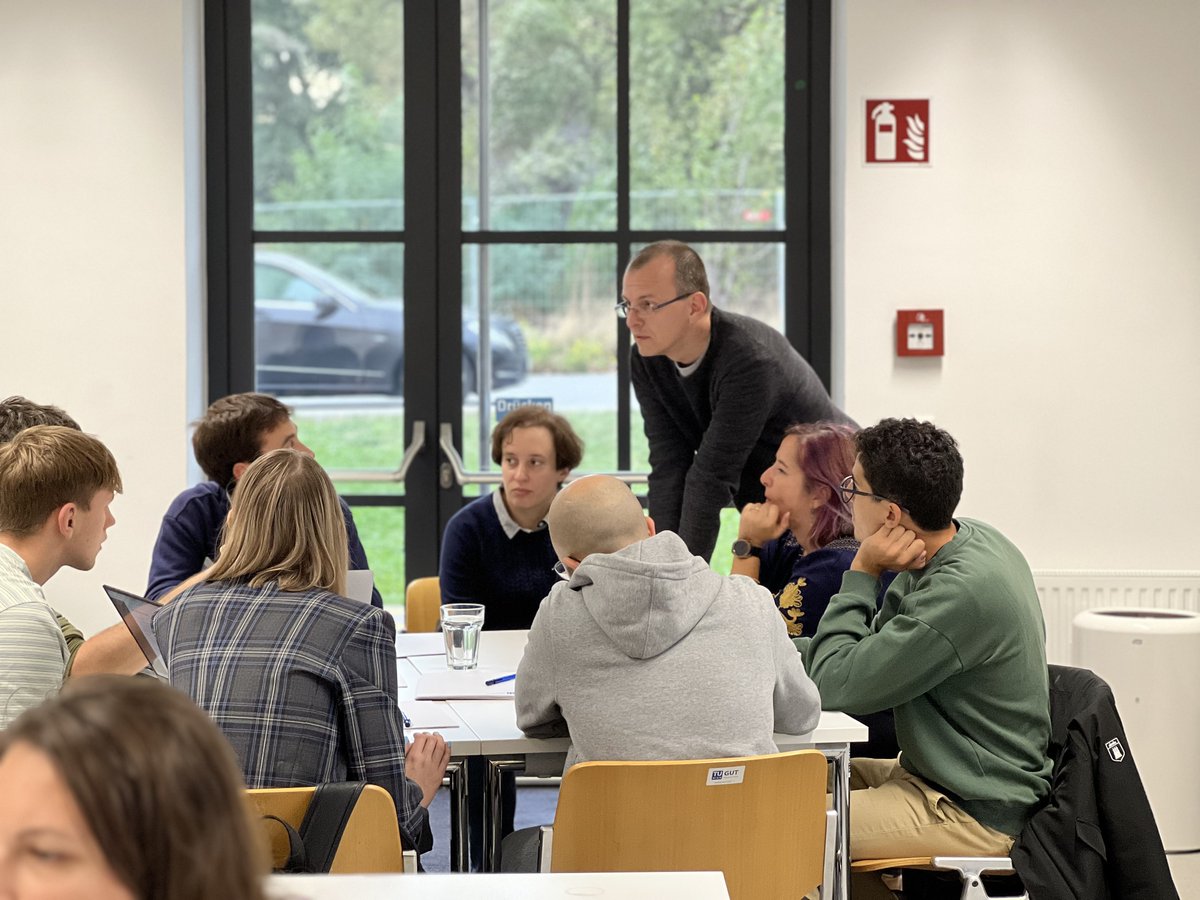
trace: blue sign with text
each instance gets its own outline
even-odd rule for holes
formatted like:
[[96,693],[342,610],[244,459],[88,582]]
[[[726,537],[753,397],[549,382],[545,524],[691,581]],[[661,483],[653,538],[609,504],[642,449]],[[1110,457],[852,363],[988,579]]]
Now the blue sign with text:
[[495,419],[497,423],[515,408],[525,405],[541,406],[548,411],[553,412],[553,397],[537,397],[527,398],[512,397],[494,399]]

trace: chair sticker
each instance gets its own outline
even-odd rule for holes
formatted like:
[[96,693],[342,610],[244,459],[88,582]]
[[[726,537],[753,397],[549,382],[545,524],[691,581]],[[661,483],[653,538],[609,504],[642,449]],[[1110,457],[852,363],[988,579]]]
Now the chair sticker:
[[706,786],[729,785],[742,783],[744,778],[745,766],[727,768],[713,768],[708,771]]

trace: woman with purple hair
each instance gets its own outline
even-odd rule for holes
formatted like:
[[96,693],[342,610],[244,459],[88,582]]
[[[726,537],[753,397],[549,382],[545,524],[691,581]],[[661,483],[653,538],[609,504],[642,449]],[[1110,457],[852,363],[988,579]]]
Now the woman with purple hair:
[[855,456],[852,427],[828,423],[796,424],[787,430],[772,465],[761,476],[766,502],[746,505],[741,514],[732,573],[749,576],[771,590],[792,637],[812,636],[831,597],[839,591],[843,574],[851,565],[859,544],[853,537],[853,524],[838,485],[851,471]]
[[[792,637],[812,637],[832,596],[840,591],[843,573],[849,569],[859,545],[854,538],[851,512],[843,501],[840,483],[851,472],[855,458],[854,429],[841,424],[815,423],[795,425],[787,430],[772,465],[760,477],[765,489],[765,503],[745,505],[739,523],[739,540],[735,543],[732,573],[750,576],[771,591]],[[855,717],[869,726],[870,738],[865,744],[856,745],[856,755],[871,758],[894,758],[899,753],[891,709]],[[880,599],[895,574],[886,572],[881,580]]]

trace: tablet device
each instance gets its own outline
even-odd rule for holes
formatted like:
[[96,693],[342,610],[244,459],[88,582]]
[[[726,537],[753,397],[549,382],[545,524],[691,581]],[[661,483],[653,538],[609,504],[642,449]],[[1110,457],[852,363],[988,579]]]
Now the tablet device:
[[168,669],[160,651],[152,625],[153,616],[164,605],[107,585],[102,586],[147,660],[150,669],[160,678],[168,679]]

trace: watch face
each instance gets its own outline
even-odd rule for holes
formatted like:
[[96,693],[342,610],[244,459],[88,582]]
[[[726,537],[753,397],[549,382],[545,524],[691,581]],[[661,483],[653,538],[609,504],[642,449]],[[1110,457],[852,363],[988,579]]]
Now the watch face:
[[734,542],[732,546],[732,551],[733,555],[739,558],[745,558],[751,555],[752,548],[748,540],[740,539]]

